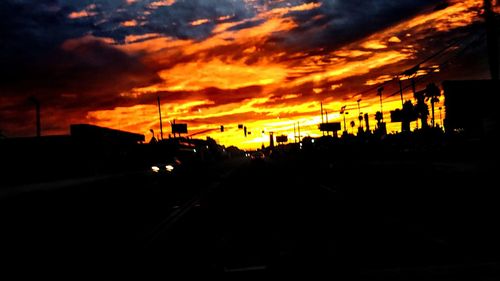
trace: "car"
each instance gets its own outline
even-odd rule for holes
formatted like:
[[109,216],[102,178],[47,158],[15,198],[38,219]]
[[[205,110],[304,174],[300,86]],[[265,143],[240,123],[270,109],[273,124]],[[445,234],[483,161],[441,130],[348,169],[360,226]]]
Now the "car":
[[150,170],[153,174],[171,174],[175,173],[181,168],[182,164],[182,163],[178,158],[174,157],[165,161],[155,163],[155,164],[151,165]]
[[254,152],[250,154],[250,158],[251,160],[256,162],[260,161],[264,161],[265,157],[264,153],[260,151],[255,151],[257,152]]

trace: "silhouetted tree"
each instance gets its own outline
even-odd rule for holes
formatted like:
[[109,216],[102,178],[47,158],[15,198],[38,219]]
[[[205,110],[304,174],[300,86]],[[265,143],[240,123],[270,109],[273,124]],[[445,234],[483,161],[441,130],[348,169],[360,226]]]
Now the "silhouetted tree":
[[417,101],[417,103],[415,106],[415,110],[417,114],[417,115],[421,120],[422,128],[426,128],[428,127],[427,120],[429,113],[428,106],[425,102],[425,91],[418,91],[420,92],[415,92],[414,96]]
[[377,111],[375,115],[375,118],[377,122],[377,126],[380,127],[381,122],[383,118],[382,113],[379,111]]
[[149,142],[151,144],[156,144],[158,142],[154,135],[154,130],[152,129],[150,129],[150,131],[152,134],[152,136]]
[[429,83],[426,87],[425,92],[426,100],[429,100],[431,104],[432,116],[432,127],[435,127],[435,102],[439,102],[439,98],[441,94],[440,89],[433,83]]
[[410,125],[411,121],[415,120],[417,116],[413,103],[409,100],[403,104],[402,112],[401,110],[402,118],[402,131],[405,132],[409,132],[410,130]]

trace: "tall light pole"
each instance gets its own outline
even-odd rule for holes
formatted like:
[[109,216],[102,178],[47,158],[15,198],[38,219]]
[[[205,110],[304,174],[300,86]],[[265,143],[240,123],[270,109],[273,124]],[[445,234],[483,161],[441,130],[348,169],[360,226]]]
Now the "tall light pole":
[[323,106],[322,102],[320,103],[321,109],[321,122],[324,123],[323,114]]
[[362,118],[360,109],[360,105],[361,99],[358,99],[357,102],[358,108],[358,112],[359,126],[361,129],[362,125]]
[[444,128],[444,126],[442,116],[442,107],[439,107],[440,121],[441,127]]
[[300,122],[297,122],[297,128],[298,132],[299,144],[301,143],[301,137],[300,126]]
[[298,142],[297,141],[296,130],[296,125],[294,122],[294,143]]
[[495,14],[492,10],[492,5],[491,0],[484,0],[484,5],[483,3],[486,29],[487,41],[487,45],[489,65],[491,78],[493,80],[498,80],[500,75],[499,64],[500,58],[499,60],[498,47],[499,45],[497,35],[497,30],[495,22]]
[[347,106],[342,106],[340,111],[340,115],[341,114],[343,115],[344,131],[347,134],[346,120],[346,116],[345,115],[349,113],[345,111],[346,107]]
[[[162,141],[163,139],[163,135],[162,122],[161,107],[160,102],[160,98],[158,95],[157,99],[159,115],[160,127],[160,135]],[[174,136],[175,138],[175,135]]]
[[[323,106],[322,102],[320,103],[321,109],[321,123],[324,123],[323,112]],[[323,130],[322,134],[324,137],[325,134]]]
[[380,106],[381,110],[380,111],[382,115],[382,121],[384,120],[383,113],[383,107],[382,96],[382,92],[384,89],[385,88],[381,87],[377,89],[380,100]]

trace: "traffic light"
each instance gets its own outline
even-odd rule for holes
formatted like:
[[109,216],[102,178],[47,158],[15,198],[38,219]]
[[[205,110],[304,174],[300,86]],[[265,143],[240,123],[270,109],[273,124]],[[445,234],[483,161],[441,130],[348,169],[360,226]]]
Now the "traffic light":
[[224,132],[224,127],[222,124],[220,127],[220,132]]
[[238,129],[243,129],[243,124],[238,124]]

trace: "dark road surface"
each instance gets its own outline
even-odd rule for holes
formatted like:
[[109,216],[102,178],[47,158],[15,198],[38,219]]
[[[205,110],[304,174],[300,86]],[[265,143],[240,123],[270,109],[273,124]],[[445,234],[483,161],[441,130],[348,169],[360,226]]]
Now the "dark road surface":
[[[119,279],[132,276],[142,280],[165,279],[178,275],[293,276],[297,274],[337,277],[341,280],[498,280],[500,260],[500,233],[497,228],[499,209],[498,199],[489,182],[493,177],[488,174],[439,166],[429,169],[410,163],[364,163],[362,169],[355,163],[313,163],[308,159],[289,157],[256,162],[243,159],[195,168],[180,176],[160,178],[144,174],[127,175],[50,191],[33,191],[2,199],[1,212],[2,234],[2,253],[5,267],[18,274],[73,279]],[[407,170],[422,175],[408,179]],[[390,171],[390,176],[379,176]]]

